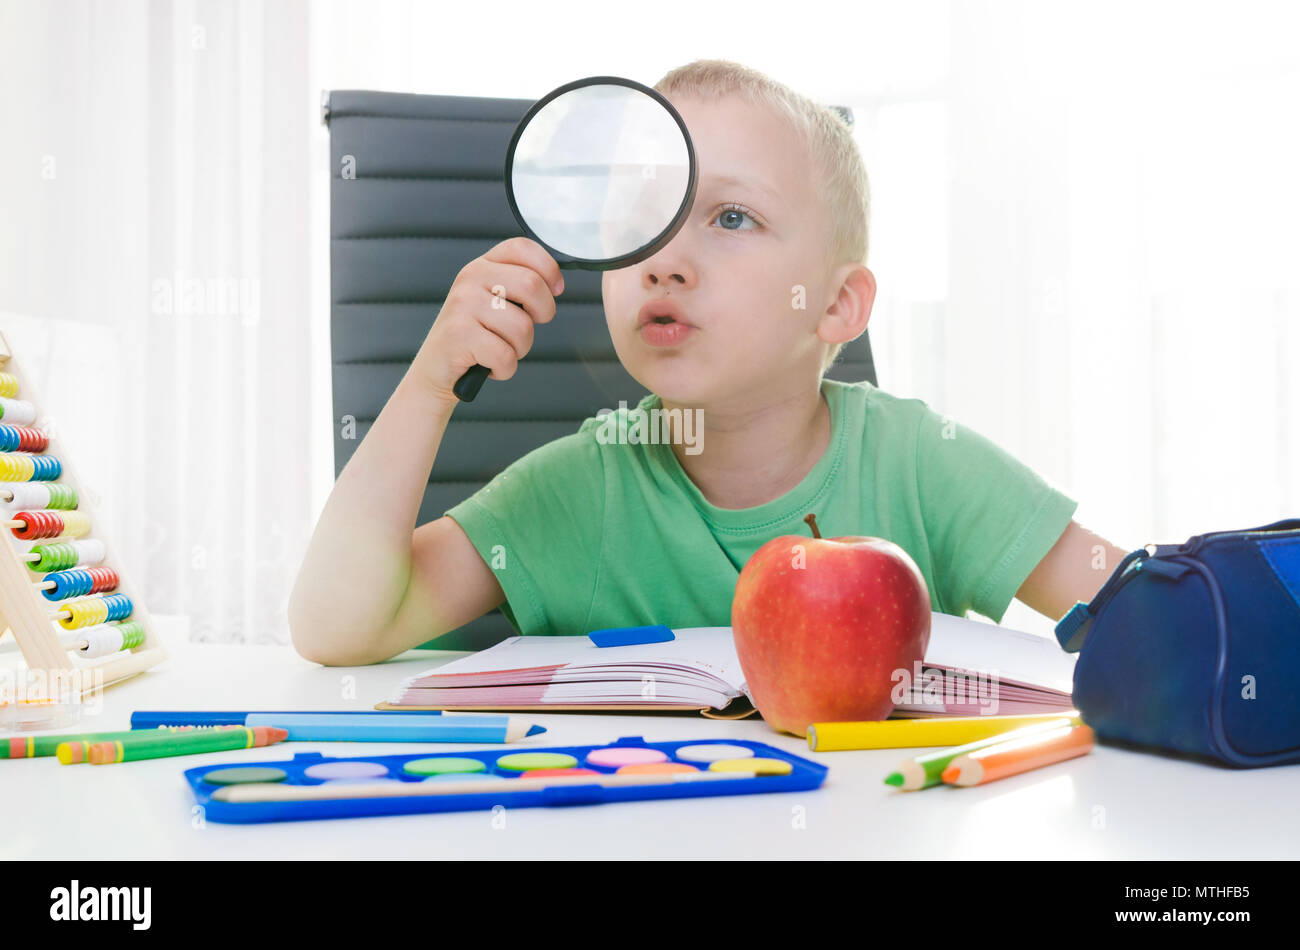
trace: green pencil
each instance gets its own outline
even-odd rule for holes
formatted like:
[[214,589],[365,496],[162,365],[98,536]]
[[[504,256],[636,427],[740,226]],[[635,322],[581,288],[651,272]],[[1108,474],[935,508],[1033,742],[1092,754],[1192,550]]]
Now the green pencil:
[[[237,726],[229,729],[197,731],[156,736],[152,735],[113,740],[89,744],[88,759],[93,764],[106,764],[152,758],[202,753],[267,745],[287,739],[287,730],[266,726],[252,727]],[[56,755],[62,764],[74,764],[80,760],[81,749],[77,748],[78,743],[64,743],[56,748]]]
[[884,779],[885,783],[905,791],[918,790],[943,784],[941,776],[952,760],[957,756],[1023,736],[1050,729],[1059,728],[1063,725],[1081,723],[1080,716],[1070,716],[1034,724],[963,745],[929,753],[906,760]]
[[[162,729],[141,729],[140,730],[75,733],[59,735],[36,735],[18,736],[0,740],[0,759],[11,759],[50,756],[55,756],[58,745],[65,743],[73,743],[87,753],[90,745],[96,742],[123,739],[133,739],[145,736],[156,736]],[[197,726],[165,726],[166,732],[171,733],[196,730]],[[230,728],[225,725],[214,728]],[[202,727],[209,730],[215,727]]]

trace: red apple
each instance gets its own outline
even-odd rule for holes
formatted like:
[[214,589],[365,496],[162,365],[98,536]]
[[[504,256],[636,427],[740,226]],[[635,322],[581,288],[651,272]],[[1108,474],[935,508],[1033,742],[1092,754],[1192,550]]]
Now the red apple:
[[862,536],[822,538],[812,515],[807,516],[814,537],[786,535],[769,540],[753,554],[740,573],[733,600],[731,617],[736,650],[754,704],[771,727],[802,736],[813,722],[883,720],[892,712],[896,669],[912,672],[915,663],[923,659],[930,638],[931,610],[927,584],[917,565],[901,547],[885,539]]

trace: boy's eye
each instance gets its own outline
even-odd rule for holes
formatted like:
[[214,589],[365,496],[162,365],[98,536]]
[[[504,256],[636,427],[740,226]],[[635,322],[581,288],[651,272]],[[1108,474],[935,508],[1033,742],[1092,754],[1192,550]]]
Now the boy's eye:
[[[738,205],[727,205],[722,208],[713,220],[720,223],[723,228],[729,230],[753,230],[761,227],[748,210]],[[745,219],[749,220],[750,226],[746,227],[744,223]]]

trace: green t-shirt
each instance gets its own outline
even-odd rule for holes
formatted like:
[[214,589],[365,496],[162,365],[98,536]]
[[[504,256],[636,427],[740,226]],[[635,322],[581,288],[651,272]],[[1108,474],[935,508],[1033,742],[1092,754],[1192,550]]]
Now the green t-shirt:
[[447,511],[494,572],[507,598],[501,610],[520,634],[584,635],[595,629],[654,624],[682,627],[729,626],[732,600],[740,570],[762,543],[785,534],[812,537],[803,517],[813,512],[823,537],[862,535],[890,539],[911,555],[927,581],[933,610],[961,616],[971,609],[997,622],[1025,579],[1065,530],[1078,504],[985,437],[934,412],[920,399],[895,397],[864,381],[851,384],[825,378],[821,385],[830,410],[832,434],[828,450],[798,486],[773,501],[745,509],[723,509],[710,504],[686,474],[669,444],[626,444],[638,434],[636,414],[663,407],[657,395],[647,395],[634,410],[622,406],[609,421],[601,414],[584,420],[578,431],[537,448],[512,464],[472,496]]

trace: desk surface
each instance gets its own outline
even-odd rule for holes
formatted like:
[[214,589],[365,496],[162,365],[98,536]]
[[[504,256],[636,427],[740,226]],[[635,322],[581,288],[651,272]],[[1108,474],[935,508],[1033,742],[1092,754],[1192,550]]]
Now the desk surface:
[[[246,825],[203,823],[181,773],[189,767],[225,761],[250,762],[290,758],[295,751],[318,750],[328,755],[398,754],[430,750],[429,743],[283,743],[275,747],[100,766],[61,766],[52,758],[0,762],[0,810],[8,827],[0,839],[0,859],[243,858],[914,858],[1134,859],[1139,858],[1294,858],[1300,855],[1300,833],[1291,817],[1300,776],[1296,767],[1237,772],[1102,746],[1083,758],[977,788],[898,793],[881,781],[906,751],[890,750],[812,754],[803,740],[776,733],[760,721],[722,722],[684,715],[529,714],[550,731],[511,747],[600,743],[633,734],[654,741],[735,737],[766,742],[826,763],[831,769],[821,790],[675,801],[510,810],[494,820],[490,811]],[[83,717],[82,727],[103,731],[128,728],[130,712],[139,709],[368,709],[402,678],[463,654],[414,651],[369,668],[323,668],[303,660],[291,648],[179,644],[164,665],[104,691],[100,713]],[[437,743],[436,752],[472,747]]]

